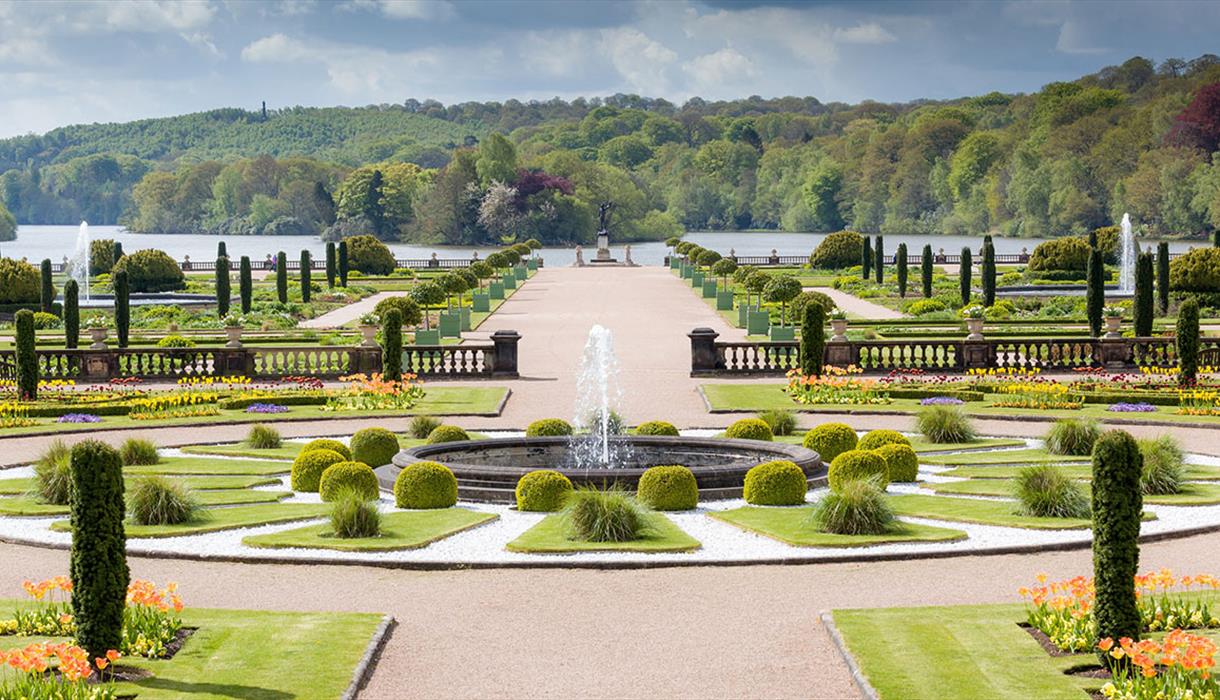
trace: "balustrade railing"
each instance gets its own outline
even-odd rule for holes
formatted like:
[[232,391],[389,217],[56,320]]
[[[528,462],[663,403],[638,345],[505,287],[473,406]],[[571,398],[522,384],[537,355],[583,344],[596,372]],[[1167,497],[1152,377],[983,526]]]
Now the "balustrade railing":
[[[415,270],[438,269],[455,269],[468,267],[481,259],[476,257],[466,258],[418,258],[396,259],[396,267]],[[216,270],[216,261],[212,259],[201,259],[199,260],[182,260],[177,263],[184,272],[210,272]],[[251,259],[252,270],[272,270],[275,266],[264,259]],[[313,257],[310,264],[310,270],[326,270],[325,258]],[[285,269],[291,271],[300,271],[300,259],[293,257],[287,260]],[[67,266],[62,262],[52,262],[52,273],[63,273]],[[231,271],[237,273],[238,257],[230,258]],[[540,268],[544,266],[544,260],[539,257],[534,259]]]

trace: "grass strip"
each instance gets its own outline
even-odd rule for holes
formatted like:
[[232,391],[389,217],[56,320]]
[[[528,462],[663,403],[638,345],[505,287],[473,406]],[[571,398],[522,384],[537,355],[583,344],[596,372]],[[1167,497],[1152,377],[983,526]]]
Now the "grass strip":
[[[1012,466],[961,466],[945,471],[936,473],[941,476],[982,479],[1013,479],[1024,467]],[[1220,467],[1189,464],[1185,466],[1184,479],[1192,481],[1220,481]],[[1082,465],[1060,465],[1059,469],[1071,478],[1091,480],[1091,464]]]
[[[253,490],[225,489],[227,490],[195,491],[194,494],[203,506],[219,506],[275,503],[293,494],[287,491]],[[70,511],[69,505],[44,504],[31,496],[0,497],[0,515],[25,516],[67,515]]]
[[[159,538],[198,534],[321,517],[329,511],[329,504],[276,503],[205,509],[199,519],[186,523],[174,525],[145,525],[126,524],[126,533],[129,538]],[[65,532],[71,531],[69,521],[57,521],[51,524],[51,530]]]
[[[953,482],[923,483],[924,487],[943,494],[995,496],[1013,497],[1015,484],[1012,480],[998,479],[972,479],[967,481]],[[1145,495],[1143,499],[1146,504],[1188,506],[1211,505],[1220,503],[1220,484],[1183,483],[1179,494]],[[1087,492],[1091,490],[1089,483],[1083,483],[1083,487]]]
[[700,542],[691,537],[664,515],[659,513],[649,513],[646,522],[648,529],[640,539],[626,542],[594,542],[569,539],[566,517],[562,514],[549,515],[506,546],[509,551],[532,553],[570,553],[592,551],[675,552],[693,551],[701,546]]
[[[278,478],[242,475],[232,476],[179,476],[173,477],[188,488],[199,490],[241,489],[257,486],[276,485],[281,482]],[[24,495],[33,490],[36,484],[33,476],[13,479],[0,479],[0,496],[9,495]],[[137,478],[134,474],[125,480],[126,487],[130,488],[132,481]]]
[[445,509],[385,513],[382,517],[382,533],[378,537],[345,539],[334,536],[329,522],[280,532],[244,537],[243,542],[246,546],[265,548],[310,548],[352,552],[370,552],[403,550],[420,548],[463,531],[497,519],[498,515],[454,507]]
[[163,457],[159,463],[154,465],[125,467],[124,472],[128,475],[144,475],[148,474],[171,475],[264,475],[289,473],[292,464],[282,461],[235,459],[215,459],[204,457],[186,456],[184,457]]
[[1017,515],[1015,501],[999,501],[913,494],[900,494],[887,497],[896,514],[938,520],[1030,529],[1088,529],[1092,523],[1087,519],[1048,518]]
[[967,535],[962,531],[898,521],[889,532],[878,535],[841,535],[816,531],[808,521],[813,510],[809,507],[787,508],[768,508],[752,506],[746,506],[732,510],[709,512],[708,516],[735,526],[794,546],[805,547],[854,547],[903,542],[946,542],[966,539]]
[[924,463],[949,466],[994,464],[1001,465],[1057,464],[1087,463],[1092,459],[1088,456],[1065,456],[1052,454],[1043,448],[1028,448],[1015,450],[1004,450],[982,453],[964,453],[928,456],[920,461]]

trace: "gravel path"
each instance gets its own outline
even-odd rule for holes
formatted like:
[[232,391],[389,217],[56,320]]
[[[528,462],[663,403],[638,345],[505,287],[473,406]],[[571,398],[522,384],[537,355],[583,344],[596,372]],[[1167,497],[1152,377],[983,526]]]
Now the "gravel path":
[[378,303],[384,299],[392,297],[405,296],[410,292],[402,291],[390,291],[386,292],[380,292],[356,302],[331,311],[312,319],[306,319],[299,322],[298,326],[303,328],[324,329],[337,328],[356,320],[366,313],[372,312]]
[[904,314],[887,307],[868,301],[834,288],[828,287],[806,287],[806,291],[816,291],[825,294],[831,298],[838,308],[848,313],[851,317],[867,319],[895,319],[906,318]]

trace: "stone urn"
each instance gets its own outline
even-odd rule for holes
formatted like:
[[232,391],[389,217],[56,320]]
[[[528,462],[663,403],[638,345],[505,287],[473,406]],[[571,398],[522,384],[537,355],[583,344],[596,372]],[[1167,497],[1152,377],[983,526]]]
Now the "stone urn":
[[377,347],[378,345],[376,338],[378,327],[379,326],[362,324],[359,327],[362,337],[362,341],[360,345],[363,347]]
[[103,327],[99,328],[89,328],[87,329],[90,335],[92,342],[90,349],[97,350],[103,350],[107,349],[106,341],[108,334],[108,329]]
[[967,340],[983,340],[984,338],[982,333],[984,324],[984,319],[978,318],[968,318],[965,320],[968,333]]
[[225,347],[234,348],[242,347],[241,338],[243,333],[243,329],[240,325],[233,327],[225,327],[225,330],[228,340]]
[[831,319],[832,336],[830,340],[833,342],[843,342],[847,341],[846,332],[848,327],[848,323],[847,319]]
[[1105,324],[1105,338],[1119,338],[1123,336],[1120,329],[1122,318],[1121,316],[1107,316],[1104,318]]

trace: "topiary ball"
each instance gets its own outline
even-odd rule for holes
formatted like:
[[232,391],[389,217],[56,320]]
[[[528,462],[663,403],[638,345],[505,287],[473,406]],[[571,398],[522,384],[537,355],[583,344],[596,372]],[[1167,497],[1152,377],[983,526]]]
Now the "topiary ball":
[[844,452],[856,449],[858,441],[857,433],[849,426],[843,423],[826,423],[809,430],[804,437],[803,446],[818,453],[824,463],[829,463]]
[[555,470],[538,470],[527,473],[519,479],[515,491],[518,511],[541,512],[555,512],[563,508],[569,495],[573,490],[573,486],[569,478]]
[[526,437],[545,437],[568,436],[573,434],[573,428],[570,423],[564,420],[556,418],[550,418],[548,419],[541,419],[533,422],[527,426],[526,433]]
[[654,510],[663,511],[673,511],[690,510],[696,507],[698,502],[698,486],[693,472],[687,467],[680,465],[653,466],[645,471],[638,482],[637,499]]
[[909,445],[895,444],[888,444],[878,448],[875,453],[885,460],[887,467],[886,471],[889,482],[913,482],[917,480],[918,468],[918,458],[914,450]]
[[470,439],[469,435],[460,427],[448,425],[441,425],[432,430],[429,434],[426,440],[426,444],[434,444],[457,441],[465,441]]
[[740,419],[728,427],[725,432],[725,437],[733,439],[745,439],[765,441],[773,441],[773,435],[769,426],[765,421],[756,418]]
[[880,429],[870,431],[863,436],[857,444],[856,450],[875,450],[884,445],[891,444],[900,444],[911,445],[910,440],[898,432],[893,430]]
[[343,456],[345,460],[352,460],[352,455],[351,450],[343,443],[337,440],[329,439],[316,439],[306,444],[301,450],[300,454],[319,449],[331,450],[338,453]]
[[828,484],[831,490],[838,491],[846,482],[867,479],[875,481],[879,488],[884,489],[888,482],[888,465],[885,459],[875,451],[870,450],[857,449],[840,454],[831,462],[828,474]]
[[648,421],[637,426],[636,431],[636,435],[647,436],[671,436],[675,437],[679,436],[679,432],[677,428],[670,423],[663,421]]
[[352,437],[350,442],[351,458],[353,462],[361,462],[372,467],[389,464],[400,449],[397,436],[389,430],[377,427],[360,429]]
[[447,508],[456,504],[458,496],[458,487],[456,478],[449,468],[436,462],[422,461],[410,465],[402,470],[395,481],[394,490],[396,507],[408,509],[432,509]]
[[336,463],[326,468],[322,473],[319,484],[319,493],[324,503],[338,499],[346,490],[357,494],[366,500],[376,500],[380,493],[379,484],[372,467],[362,461],[346,461]]
[[779,460],[756,465],[747,472],[744,482],[743,496],[748,503],[756,505],[799,505],[804,503],[808,485],[805,474],[795,463],[785,460]]
[[317,492],[319,488],[321,475],[328,467],[341,462],[348,461],[349,458],[333,450],[327,449],[314,449],[300,453],[292,465],[290,482],[292,490],[303,492]]

